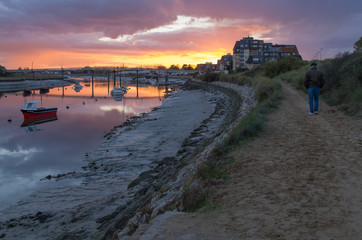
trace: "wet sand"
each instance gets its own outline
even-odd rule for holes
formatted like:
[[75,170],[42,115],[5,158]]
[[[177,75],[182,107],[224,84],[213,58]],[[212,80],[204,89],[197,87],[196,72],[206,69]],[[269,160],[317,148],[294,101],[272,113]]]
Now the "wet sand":
[[[151,113],[133,119],[106,135],[106,139],[100,147],[86,157],[83,170],[68,173],[52,179],[57,181],[68,180],[80,181],[79,185],[37,192],[22,200],[17,205],[1,210],[0,221],[0,235],[8,239],[87,239],[93,237],[100,238],[104,235],[108,236],[118,230],[135,214],[141,205],[148,201],[162,189],[175,187],[179,188],[182,181],[170,184],[171,179],[179,179],[179,172],[192,161],[194,155],[202,151],[216,139],[221,136],[238,115],[234,112],[241,104],[238,98],[234,98],[230,95],[233,91],[218,87],[208,87],[202,84],[198,86],[191,86],[188,91],[175,92],[173,96],[166,99],[163,105]],[[161,203],[155,205],[154,215],[158,215]],[[195,90],[199,88],[204,90]]]

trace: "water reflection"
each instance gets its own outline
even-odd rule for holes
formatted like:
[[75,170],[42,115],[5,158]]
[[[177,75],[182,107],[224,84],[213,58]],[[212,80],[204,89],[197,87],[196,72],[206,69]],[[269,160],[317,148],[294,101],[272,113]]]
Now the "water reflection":
[[30,117],[24,118],[24,120],[21,126],[22,127],[27,130],[25,131],[27,132],[34,132],[39,131],[38,126],[36,125],[43,124],[49,122],[58,120],[56,113],[55,114],[47,115],[46,116]]
[[[4,93],[0,98],[0,148],[0,209],[15,203],[21,198],[36,190],[66,184],[62,182],[46,181],[38,181],[45,176],[80,170],[84,164],[85,154],[94,151],[103,139],[103,135],[114,127],[121,124],[131,117],[149,111],[153,108],[161,105],[165,89],[153,86],[145,87],[128,86],[129,90],[120,101],[111,97],[109,93],[112,86],[106,82],[95,79],[94,84],[82,83],[83,87],[79,89],[73,85],[50,89],[46,94],[42,93],[38,90],[34,91],[28,96],[21,94],[24,92],[10,93]],[[40,100],[46,107],[58,107],[57,115],[46,118],[23,119],[20,109],[26,100]],[[12,121],[8,122],[9,117]]]

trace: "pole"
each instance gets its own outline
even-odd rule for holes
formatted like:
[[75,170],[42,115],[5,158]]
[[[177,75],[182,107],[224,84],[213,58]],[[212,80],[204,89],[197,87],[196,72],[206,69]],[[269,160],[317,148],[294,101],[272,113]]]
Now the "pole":
[[94,70],[93,69],[91,70],[92,76],[92,97],[94,97]]
[[108,93],[109,95],[109,91],[110,83],[109,85],[110,81],[110,73],[111,72],[107,71],[107,83],[108,89]]
[[114,74],[113,78],[114,77],[113,81],[114,79],[114,83],[113,87],[117,86],[116,85],[116,70],[113,70],[113,76]]
[[35,73],[33,67],[33,61],[32,64],[32,70],[33,80],[35,80]]
[[138,94],[138,68],[136,71],[136,83],[137,95],[137,99],[139,97]]

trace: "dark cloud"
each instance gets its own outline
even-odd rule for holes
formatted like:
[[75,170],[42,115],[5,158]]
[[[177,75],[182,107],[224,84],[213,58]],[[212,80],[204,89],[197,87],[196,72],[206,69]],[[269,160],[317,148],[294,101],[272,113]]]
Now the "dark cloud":
[[1,0],[0,3],[0,26],[3,31],[11,32],[18,31],[33,31],[59,33],[64,33],[71,32],[78,33],[103,32],[105,36],[116,37],[123,34],[131,34],[137,31],[153,28],[174,21],[176,18],[178,9],[183,6],[179,0],[104,0],[101,1],[97,0],[29,0],[25,1],[13,0]]
[[[144,52],[182,52],[213,51],[219,48],[231,53],[235,41],[248,35],[263,38],[274,43],[296,44],[305,59],[309,59],[323,47],[325,54],[339,50],[352,49],[353,43],[358,40],[361,35],[362,13],[362,1],[356,0],[343,1],[337,0],[306,0],[302,1],[280,0],[257,0],[251,1],[237,0],[86,0],[0,0],[0,55],[5,59],[15,53],[19,56],[26,51],[39,52],[43,49],[57,49],[61,51],[78,53],[98,53],[115,55],[140,56]],[[173,23],[179,15],[209,18],[211,23],[207,28],[183,29],[179,31],[145,34],[136,34],[126,41],[112,42],[99,41],[103,36],[115,39],[120,36],[133,34]],[[218,24],[226,19],[237,21],[229,25]],[[190,21],[188,26],[196,25],[195,21]]]

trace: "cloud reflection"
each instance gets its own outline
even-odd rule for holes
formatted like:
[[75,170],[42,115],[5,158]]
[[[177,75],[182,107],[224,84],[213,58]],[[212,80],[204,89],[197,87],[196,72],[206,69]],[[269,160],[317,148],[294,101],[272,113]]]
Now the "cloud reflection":
[[116,110],[121,113],[129,114],[133,114],[135,115],[137,114],[137,110],[136,112],[132,107],[126,106],[121,106],[123,105],[119,106],[105,105],[104,106],[100,106],[100,110],[108,112],[109,111]]
[[5,148],[0,148],[0,156],[15,157],[24,157],[24,161],[26,161],[32,154],[42,152],[42,150],[37,149],[33,147],[28,149],[24,149],[20,146],[18,146],[17,149],[13,150],[9,150]]

